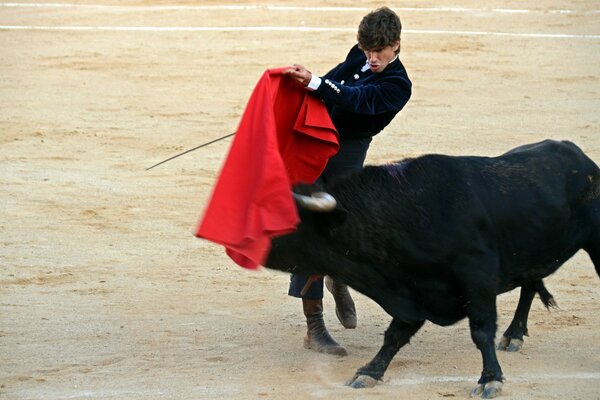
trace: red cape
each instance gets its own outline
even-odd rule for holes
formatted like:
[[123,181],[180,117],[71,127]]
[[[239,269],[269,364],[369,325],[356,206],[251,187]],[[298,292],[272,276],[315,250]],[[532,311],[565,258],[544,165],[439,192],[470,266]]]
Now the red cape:
[[250,98],[208,205],[196,231],[197,236],[225,246],[226,252],[233,261],[246,268],[256,268],[264,263],[268,254],[272,237],[293,231],[299,221],[291,190],[292,185],[298,183],[312,183],[320,176],[329,158],[338,151],[337,133],[323,103],[310,95],[293,81],[282,75],[283,68],[266,70],[257,84]]

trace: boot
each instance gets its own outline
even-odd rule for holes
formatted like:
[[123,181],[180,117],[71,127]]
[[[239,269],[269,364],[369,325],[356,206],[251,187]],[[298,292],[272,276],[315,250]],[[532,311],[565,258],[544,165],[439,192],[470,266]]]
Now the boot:
[[339,345],[329,334],[325,326],[323,318],[323,312],[322,300],[314,300],[302,299],[304,312],[307,320],[307,335],[304,340],[304,347],[308,349],[312,349],[318,352],[342,356],[346,356],[347,352],[345,348]]
[[333,295],[336,305],[336,315],[341,324],[347,329],[354,329],[357,325],[357,318],[355,306],[346,284],[333,280],[330,276],[325,276],[325,284],[327,288]]

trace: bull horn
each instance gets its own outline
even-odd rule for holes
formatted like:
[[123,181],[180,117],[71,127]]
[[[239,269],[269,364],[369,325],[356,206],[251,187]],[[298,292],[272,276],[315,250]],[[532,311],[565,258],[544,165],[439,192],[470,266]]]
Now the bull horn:
[[321,212],[326,212],[331,211],[335,208],[337,203],[334,197],[328,193],[324,192],[315,192],[309,196],[293,193],[294,197],[300,206],[309,210]]

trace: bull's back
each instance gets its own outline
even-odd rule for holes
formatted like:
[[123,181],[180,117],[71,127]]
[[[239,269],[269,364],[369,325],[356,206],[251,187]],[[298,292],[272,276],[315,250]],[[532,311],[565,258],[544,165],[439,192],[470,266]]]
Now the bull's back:
[[[368,168],[348,180],[349,186],[339,184],[334,195],[355,209],[350,210],[351,218],[362,219],[352,225],[369,226],[368,235],[355,235],[355,246],[376,255],[393,259],[398,251],[414,260],[422,260],[430,265],[460,256],[459,252],[466,252],[470,243],[480,241],[498,255],[508,278],[522,268],[532,275],[546,276],[551,264],[560,261],[556,268],[582,246],[585,236],[586,210],[599,186],[600,174],[597,166],[577,146],[568,142],[545,141],[514,149],[498,157],[428,155],[389,165]],[[391,245],[380,242],[382,237],[396,237]],[[345,202],[343,197],[352,197],[352,201]],[[361,193],[360,200],[356,199],[356,193]],[[391,251],[390,246],[399,246]]]
[[501,156],[492,158],[463,158],[459,161],[465,178],[465,183],[469,186],[466,190],[472,191],[474,196],[481,201],[486,210],[500,226],[512,220],[520,221],[532,219],[558,217],[566,207],[577,207],[592,187],[591,181],[597,174],[597,167],[582,153],[576,148],[557,142],[549,142],[531,148],[507,153]]
[[404,229],[412,229],[411,235],[417,235],[427,229],[453,234],[463,225],[475,219],[487,218],[489,222],[497,227],[517,231],[529,222],[547,229],[553,224],[561,226],[584,207],[598,190],[600,179],[599,168],[578,147],[569,142],[548,141],[522,146],[497,157],[429,155],[385,165],[368,167],[331,188],[335,197],[355,215],[359,223],[380,224],[379,229],[398,229],[392,222],[398,223]]
[[500,290],[507,290],[531,280],[543,278],[553,272],[576,252],[584,246],[590,234],[589,206],[598,204],[597,195],[600,177],[598,166],[576,146],[568,142],[545,141],[520,147],[498,157],[488,158],[461,158],[457,159],[465,179],[462,184],[465,191],[470,192],[469,201],[472,212],[467,215],[476,219],[471,222],[480,226],[481,235],[488,245],[498,256],[501,277],[504,287]]
[[478,194],[495,234],[494,239],[502,270],[502,275],[506,280],[507,288],[532,279],[545,277],[554,271],[584,245],[589,234],[587,210],[600,177],[597,166],[576,146],[567,142],[545,141],[537,144],[521,147],[491,160],[479,171],[483,190]]

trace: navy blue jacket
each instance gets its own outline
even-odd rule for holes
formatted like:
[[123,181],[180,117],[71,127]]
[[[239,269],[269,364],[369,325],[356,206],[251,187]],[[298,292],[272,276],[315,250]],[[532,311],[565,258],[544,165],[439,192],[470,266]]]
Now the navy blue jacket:
[[324,101],[334,124],[340,134],[340,139],[347,137],[364,138],[374,136],[382,130],[407,103],[411,95],[411,88],[412,84],[401,61],[397,58],[392,62],[380,73],[373,73],[370,69],[362,70],[366,62],[366,57],[363,51],[356,44],[348,54],[346,60],[338,65],[322,77],[323,81],[317,90],[312,93]]

